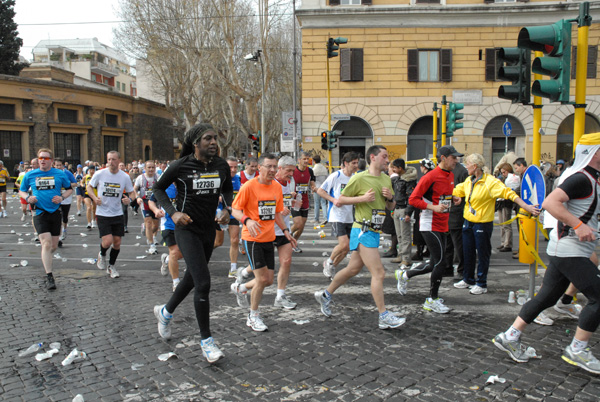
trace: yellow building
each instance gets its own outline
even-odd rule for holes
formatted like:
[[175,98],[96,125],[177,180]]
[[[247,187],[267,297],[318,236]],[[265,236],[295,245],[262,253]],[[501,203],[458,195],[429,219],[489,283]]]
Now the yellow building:
[[[496,80],[496,50],[502,47],[516,47],[520,29],[526,26],[551,24],[563,19],[576,19],[579,14],[579,2],[474,0],[304,0],[296,12],[302,31],[302,148],[322,154],[320,132],[327,129],[326,43],[328,38],[345,37],[349,43],[340,45],[339,57],[330,58],[331,114],[344,120],[332,120],[332,127],[345,132],[334,152],[334,164],[338,163],[340,155],[349,150],[357,151],[364,155],[366,148],[375,144],[385,145],[390,152],[390,159],[400,157],[411,160],[429,156],[432,151],[433,106],[435,101],[440,108],[443,95],[451,102],[464,103],[464,128],[456,132],[450,141],[460,151],[482,153],[490,165],[500,158],[506,146],[531,162],[533,134],[533,108],[498,98],[498,87],[504,83]],[[544,99],[542,113],[542,160],[554,162],[558,159],[571,159],[574,106],[551,103]],[[600,2],[592,1],[589,8],[594,22],[589,31],[589,49],[585,132],[600,132],[600,82],[597,78],[597,50],[600,37]],[[501,127],[507,120],[512,124],[512,134],[506,139]],[[572,28],[572,45],[577,45],[577,23]],[[575,94],[575,76],[572,68],[571,102]]]

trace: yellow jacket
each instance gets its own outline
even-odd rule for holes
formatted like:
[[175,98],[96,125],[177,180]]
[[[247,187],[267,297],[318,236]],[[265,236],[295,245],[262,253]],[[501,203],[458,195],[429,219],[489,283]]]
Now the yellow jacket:
[[[495,204],[496,200],[501,198],[513,201],[519,197],[514,191],[504,185],[501,181],[489,174],[484,174],[475,184],[473,190],[471,190],[473,186],[472,182],[473,176],[468,177],[464,182],[457,185],[453,191],[453,195],[459,197],[465,197],[465,204],[463,216],[466,220],[476,223],[484,223],[494,221]],[[475,214],[472,213],[471,209],[475,210]]]

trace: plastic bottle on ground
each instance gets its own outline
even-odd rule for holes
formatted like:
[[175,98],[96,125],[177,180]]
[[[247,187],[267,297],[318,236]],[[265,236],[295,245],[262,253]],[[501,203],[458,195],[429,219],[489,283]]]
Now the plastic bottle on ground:
[[19,352],[18,356],[21,357],[26,356],[28,355],[36,352],[42,347],[43,343],[40,342],[32,345],[28,348],[27,349],[20,352]]

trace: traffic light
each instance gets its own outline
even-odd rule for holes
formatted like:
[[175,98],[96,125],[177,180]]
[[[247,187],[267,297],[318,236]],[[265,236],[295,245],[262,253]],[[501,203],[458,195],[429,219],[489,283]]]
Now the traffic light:
[[537,80],[533,82],[531,92],[537,96],[548,98],[553,102],[569,103],[571,43],[571,23],[566,20],[561,20],[551,25],[521,28],[518,38],[518,47],[535,51],[542,51],[546,56],[535,58],[532,64],[532,71],[537,74],[550,76],[550,80]]
[[248,137],[251,140],[252,144],[252,148],[253,150],[258,152],[260,149],[260,136],[257,134],[249,134]]
[[497,72],[497,79],[505,81],[511,81],[513,85],[500,85],[498,92],[498,97],[504,99],[510,100],[514,103],[519,103],[526,105],[530,103],[531,72],[530,69],[531,59],[530,50],[518,48],[500,48],[497,53],[501,65]]
[[460,103],[449,103],[448,105],[446,133],[446,137],[451,137],[454,135],[454,131],[458,130],[463,128],[463,123],[457,121],[464,117],[464,113],[457,113],[464,108],[464,104]]
[[328,131],[325,131],[321,132],[321,148],[324,150],[329,150],[329,139],[328,141],[329,136],[329,132]]
[[342,136],[345,133],[341,130],[334,130],[329,132],[328,146],[329,150],[334,150],[337,146],[338,137]]
[[333,39],[334,38],[329,38],[327,42],[327,57],[330,58],[337,57],[339,53],[334,51],[339,49],[339,44],[344,44],[348,42],[347,38],[341,37],[340,37]]

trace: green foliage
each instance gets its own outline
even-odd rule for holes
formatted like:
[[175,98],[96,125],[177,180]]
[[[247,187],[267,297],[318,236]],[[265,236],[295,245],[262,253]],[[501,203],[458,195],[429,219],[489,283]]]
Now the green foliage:
[[15,12],[14,11],[15,0],[0,0],[0,74],[18,75],[22,69],[28,65],[27,63],[20,63],[18,60],[20,49],[23,44],[22,39],[18,37],[17,25],[14,21]]

